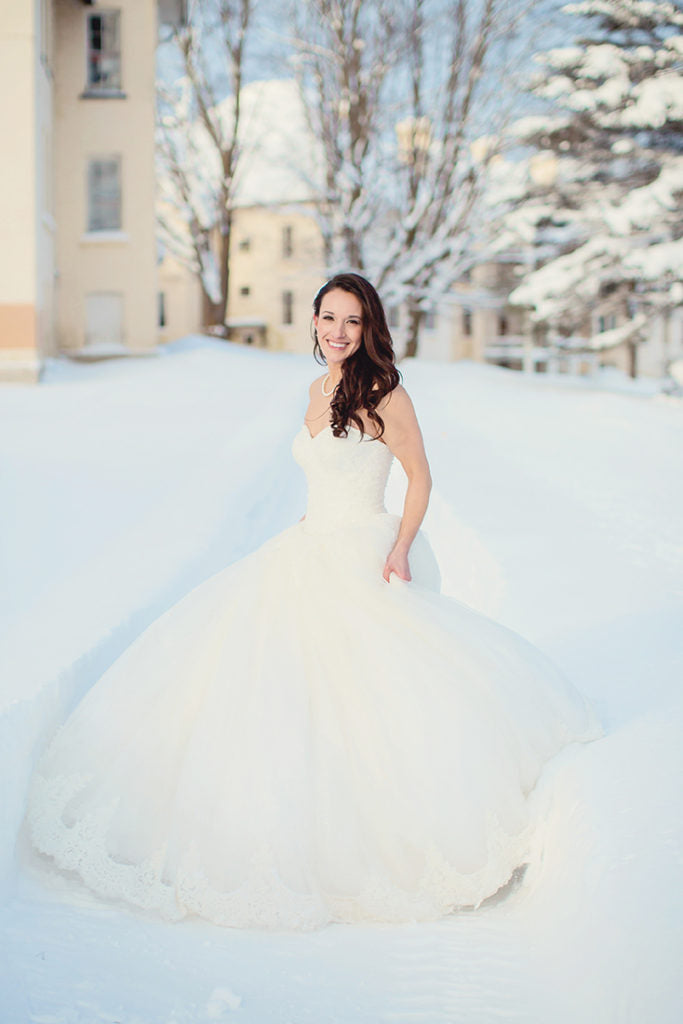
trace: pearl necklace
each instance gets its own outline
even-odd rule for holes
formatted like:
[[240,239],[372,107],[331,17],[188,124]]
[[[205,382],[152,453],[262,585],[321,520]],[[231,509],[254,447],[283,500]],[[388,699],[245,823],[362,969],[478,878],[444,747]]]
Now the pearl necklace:
[[329,392],[325,391],[325,382],[330,377],[329,372],[321,383],[321,390],[324,397],[330,397],[334,393],[335,387],[333,387]]

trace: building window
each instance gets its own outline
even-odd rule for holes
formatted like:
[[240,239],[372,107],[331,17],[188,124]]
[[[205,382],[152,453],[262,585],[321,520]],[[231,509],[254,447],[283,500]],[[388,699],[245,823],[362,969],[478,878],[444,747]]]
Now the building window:
[[184,27],[187,23],[187,0],[159,0],[158,5],[158,17],[159,25],[167,28],[176,29]]
[[388,312],[388,326],[391,328],[398,328],[400,325],[400,308],[397,304],[389,307]]
[[293,293],[290,291],[284,291],[282,294],[282,324],[289,325],[293,324]]
[[121,88],[120,16],[120,11],[112,11],[87,15],[87,92],[119,92]]
[[250,286],[244,286],[240,287],[240,296],[247,297],[250,295]]
[[434,308],[430,308],[425,312],[424,317],[424,327],[429,330],[435,329],[436,325],[436,312]]
[[616,316],[614,313],[609,315],[600,315],[598,323],[598,331],[601,333],[607,330],[615,329],[616,325]]
[[498,323],[498,332],[499,336],[507,336],[509,332],[508,327],[508,318],[504,315],[500,315]]
[[462,319],[463,335],[469,338],[472,334],[472,311],[468,308],[463,308],[462,313]]
[[293,254],[293,228],[290,226],[283,226],[282,245],[282,253],[284,258],[290,258]]
[[158,327],[164,327],[167,325],[166,306],[166,298],[164,292],[158,292]]
[[250,251],[250,238],[242,238],[239,243],[239,251]]
[[88,220],[87,229],[92,232],[120,230],[122,225],[121,210],[121,186],[120,159],[116,157],[92,158],[88,165]]

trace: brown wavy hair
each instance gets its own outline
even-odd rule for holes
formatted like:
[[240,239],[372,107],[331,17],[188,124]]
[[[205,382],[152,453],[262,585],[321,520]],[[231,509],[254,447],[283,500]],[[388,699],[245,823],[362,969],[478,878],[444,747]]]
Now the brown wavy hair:
[[[364,409],[377,430],[376,437],[381,437],[384,431],[384,422],[377,409],[383,398],[397,387],[401,380],[401,375],[395,364],[395,355],[391,336],[382,303],[376,290],[370,282],[357,273],[340,273],[331,278],[316,294],[313,304],[314,315],[319,317],[323,296],[336,288],[357,296],[362,308],[362,340],[358,350],[342,362],[342,378],[334,391],[331,403],[331,423],[334,436],[347,436],[351,420],[363,434],[364,427],[360,412]],[[314,358],[322,365],[327,365],[314,327]]]

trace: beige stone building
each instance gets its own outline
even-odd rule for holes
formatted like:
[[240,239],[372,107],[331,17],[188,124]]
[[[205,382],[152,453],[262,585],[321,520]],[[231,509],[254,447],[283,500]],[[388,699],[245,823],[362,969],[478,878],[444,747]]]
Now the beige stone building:
[[[531,368],[530,364],[538,355],[529,336],[524,311],[509,304],[508,296],[513,286],[515,264],[502,261],[478,265],[452,288],[436,309],[427,312],[422,325],[419,350],[421,357],[447,361],[463,359],[493,362],[507,365]],[[389,312],[398,338],[402,341],[401,326],[405,317],[404,310]]]
[[54,261],[54,194],[51,170],[54,121],[53,61],[54,57],[54,15],[51,3],[35,3],[28,0],[0,0],[0,94],[3,99],[0,109],[0,133],[4,141],[4,157],[0,164],[0,229],[2,241],[0,248],[0,379],[27,380],[37,379],[41,353],[52,349],[54,342],[52,328]]
[[236,252],[231,277],[228,325],[233,339],[287,351],[309,351],[311,347],[311,333],[312,299],[324,280],[320,270],[323,264],[322,239],[311,208],[305,204],[293,204],[274,208],[253,206],[238,208],[234,228],[234,248]]
[[[323,273],[323,243],[311,204],[295,203],[251,205],[236,208],[234,212],[227,325],[233,342],[293,352],[309,351],[311,347],[312,299],[325,279]],[[162,314],[161,339],[168,341],[204,330],[201,290],[196,276],[167,254],[159,268],[160,307]]]
[[154,0],[113,0],[112,4],[77,0],[0,0],[0,87],[4,100],[0,115],[3,137],[11,142],[12,157],[0,163],[0,218],[4,235],[0,258],[0,380],[36,380],[43,357],[61,351],[83,356],[147,353],[157,344],[157,306],[154,151],[155,63],[158,21],[182,16],[182,3],[158,3]]

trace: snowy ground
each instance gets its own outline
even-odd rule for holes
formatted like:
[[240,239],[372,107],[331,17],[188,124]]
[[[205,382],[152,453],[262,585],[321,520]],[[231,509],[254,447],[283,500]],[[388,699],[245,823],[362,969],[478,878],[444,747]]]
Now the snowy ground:
[[[1,895],[0,1024],[195,1024],[214,1020],[261,1024],[416,1022],[579,1024],[673,1024],[683,1018],[679,965],[683,954],[681,673],[682,467],[683,401],[644,394],[616,393],[469,364],[411,363],[404,376],[421,418],[436,487],[426,529],[444,568],[444,587],[523,633],[553,656],[594,703],[606,727],[606,738],[557,758],[542,794],[548,824],[543,854],[508,899],[431,925],[329,927],[311,935],[265,934],[213,927],[195,920],[172,925],[92,899],[72,883],[42,876],[16,843],[31,766],[52,726],[142,628],[195,583],[300,517],[304,503],[303,480],[288,450],[305,408],[305,386],[317,370],[311,360],[188,341],[153,359],[79,366],[56,361],[39,388],[9,387],[0,394],[0,449],[4,498],[0,511],[2,652],[0,716]],[[401,500],[398,475],[390,487],[393,502]]]

